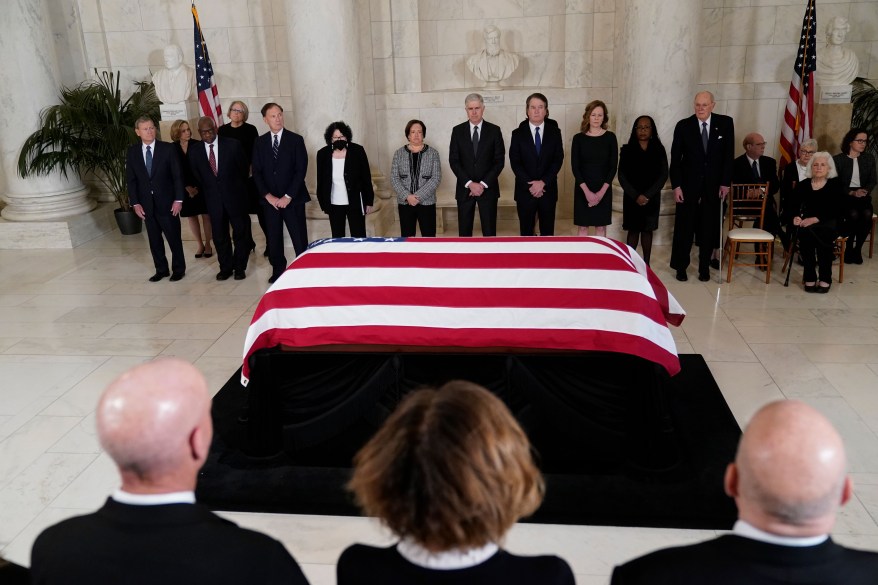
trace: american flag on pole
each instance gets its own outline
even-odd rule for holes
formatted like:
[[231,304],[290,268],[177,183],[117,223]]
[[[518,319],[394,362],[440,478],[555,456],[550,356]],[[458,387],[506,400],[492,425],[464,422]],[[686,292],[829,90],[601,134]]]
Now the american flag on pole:
[[341,238],[316,243],[298,257],[262,297],[248,330],[243,355],[242,384],[249,381],[249,355],[260,349],[280,345],[296,348],[341,345],[385,346],[391,352],[401,347],[504,348],[618,352],[638,356],[663,366],[672,375],[681,370],[669,324],[680,325],[686,313],[637,254],[620,242],[601,237],[497,238]]
[[221,126],[224,122],[216,84],[214,80],[214,73],[200,23],[197,10],[193,1],[191,7],[194,25],[194,49],[199,108],[200,115],[213,118],[217,126]]
[[803,141],[813,137],[813,120],[814,102],[813,95],[814,73],[816,66],[816,0],[809,0],[803,20],[800,42],[792,76],[780,140],[780,169],[798,157],[798,148]]

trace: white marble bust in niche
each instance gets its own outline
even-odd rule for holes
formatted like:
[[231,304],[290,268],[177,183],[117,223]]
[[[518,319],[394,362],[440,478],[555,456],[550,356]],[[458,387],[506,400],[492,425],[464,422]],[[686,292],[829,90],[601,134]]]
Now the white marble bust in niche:
[[181,48],[175,44],[171,44],[164,47],[163,54],[165,67],[154,73],[152,77],[157,97],[164,104],[176,104],[188,100],[195,84],[195,73],[193,69],[183,64],[183,54]]
[[511,76],[518,66],[520,57],[514,53],[506,51],[500,48],[500,40],[501,32],[499,28],[493,25],[489,25],[484,30],[485,49],[467,58],[467,66],[474,76],[486,83],[485,87],[494,88],[499,88],[499,82]]
[[847,18],[836,16],[829,21],[826,27],[826,44],[818,50],[817,59],[817,68],[815,74],[818,83],[822,86],[840,86],[849,85],[857,75],[859,70],[858,58],[854,52],[843,45],[846,37],[851,28]]

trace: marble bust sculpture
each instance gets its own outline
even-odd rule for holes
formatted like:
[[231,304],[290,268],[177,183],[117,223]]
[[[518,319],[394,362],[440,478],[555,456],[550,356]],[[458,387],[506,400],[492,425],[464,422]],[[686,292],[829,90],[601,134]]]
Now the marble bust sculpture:
[[846,36],[850,29],[850,24],[846,18],[838,16],[830,20],[826,28],[826,44],[817,54],[817,68],[815,74],[817,82],[822,86],[836,86],[849,85],[857,75],[859,68],[858,58],[853,51],[843,46]]
[[488,87],[499,87],[499,82],[511,76],[519,64],[519,56],[514,53],[505,51],[500,48],[500,29],[493,25],[489,25],[484,30],[485,48],[478,53],[470,56],[467,60],[467,65],[470,71],[479,79],[486,82]]
[[186,101],[191,96],[195,81],[195,73],[193,69],[183,64],[183,56],[181,48],[177,45],[172,44],[165,47],[163,52],[165,68],[159,69],[152,77],[155,87],[156,94],[160,101],[166,104],[174,104]]

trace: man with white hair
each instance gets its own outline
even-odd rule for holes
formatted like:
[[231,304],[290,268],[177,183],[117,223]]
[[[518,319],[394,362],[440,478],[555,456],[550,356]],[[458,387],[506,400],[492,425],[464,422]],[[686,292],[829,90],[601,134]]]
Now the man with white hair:
[[164,359],[137,366],[113,381],[102,395],[96,413],[98,434],[102,446],[117,465],[123,484],[96,513],[66,520],[45,530],[36,540],[32,552],[32,580],[38,584],[90,585],[107,583],[144,584],[208,583],[212,584],[269,583],[308,584],[299,567],[280,542],[262,534],[241,528],[195,503],[196,478],[208,455],[213,432],[210,410],[211,400],[204,377],[193,365],[178,359]]
[[851,479],[847,476],[845,450],[841,438],[828,420],[812,407],[797,401],[778,401],[768,405],[755,414],[742,437],[735,461],[728,466],[724,481],[726,493],[735,499],[739,514],[732,533],[695,545],[659,550],[615,568],[610,585],[652,584],[689,584],[736,585],[842,583],[846,585],[874,584],[878,578],[878,553],[845,548],[833,542],[829,535],[840,507],[850,499],[852,491]]

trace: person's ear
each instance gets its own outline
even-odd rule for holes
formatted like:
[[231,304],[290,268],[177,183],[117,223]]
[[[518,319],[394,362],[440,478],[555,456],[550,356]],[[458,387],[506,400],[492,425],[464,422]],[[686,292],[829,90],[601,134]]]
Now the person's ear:
[[739,480],[738,472],[735,462],[728,464],[724,477],[724,490],[727,495],[732,498],[737,498],[739,494],[739,488],[738,484]]
[[843,488],[841,495],[840,505],[842,506],[846,504],[850,499],[852,495],[853,489],[853,484],[852,480],[849,475],[845,477]]

